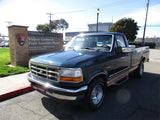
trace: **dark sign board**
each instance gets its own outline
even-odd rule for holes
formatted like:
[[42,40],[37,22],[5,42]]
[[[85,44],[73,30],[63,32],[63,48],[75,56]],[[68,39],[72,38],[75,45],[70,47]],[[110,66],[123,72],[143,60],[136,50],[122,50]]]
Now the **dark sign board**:
[[29,54],[41,54],[54,51],[60,51],[63,47],[63,37],[62,33],[49,33],[39,32],[29,31],[28,33],[29,49]]

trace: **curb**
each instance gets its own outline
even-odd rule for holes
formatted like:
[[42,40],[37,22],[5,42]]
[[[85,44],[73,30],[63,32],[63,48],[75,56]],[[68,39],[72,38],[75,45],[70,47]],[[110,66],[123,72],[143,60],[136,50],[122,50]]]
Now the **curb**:
[[17,95],[21,94],[25,92],[27,92],[34,89],[33,88],[30,84],[30,86],[20,88],[14,91],[0,95],[0,101],[5,100],[3,99],[8,99]]

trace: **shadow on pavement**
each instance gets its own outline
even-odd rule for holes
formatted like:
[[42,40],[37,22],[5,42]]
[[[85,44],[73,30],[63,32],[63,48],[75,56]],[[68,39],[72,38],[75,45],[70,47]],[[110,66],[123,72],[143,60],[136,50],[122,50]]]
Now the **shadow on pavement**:
[[112,120],[144,120],[142,119],[149,120],[159,120],[160,118],[160,74],[149,73],[145,72],[142,79],[133,78],[133,77],[121,85],[119,86],[111,86],[112,90],[109,90],[106,94],[104,103],[101,108],[94,112],[89,111],[86,107],[81,105],[77,106],[70,104],[66,104],[65,102],[55,101],[55,100],[51,98],[45,97],[42,98],[42,103],[43,105],[46,109],[48,111],[56,117],[61,120],[98,120],[96,119],[105,120],[107,119]]

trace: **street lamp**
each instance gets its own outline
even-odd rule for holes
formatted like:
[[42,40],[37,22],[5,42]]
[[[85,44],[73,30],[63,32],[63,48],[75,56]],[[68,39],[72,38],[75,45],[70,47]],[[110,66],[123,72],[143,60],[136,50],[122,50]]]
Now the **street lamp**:
[[100,11],[98,7],[97,12],[97,23],[96,30],[98,33],[98,23],[99,13]]

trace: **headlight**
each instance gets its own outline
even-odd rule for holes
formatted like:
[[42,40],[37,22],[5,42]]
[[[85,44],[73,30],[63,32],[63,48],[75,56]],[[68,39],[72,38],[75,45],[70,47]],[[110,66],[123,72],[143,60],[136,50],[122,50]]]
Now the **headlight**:
[[60,79],[61,81],[72,82],[79,82],[83,81],[82,72],[83,71],[79,68],[62,68],[60,71]]

